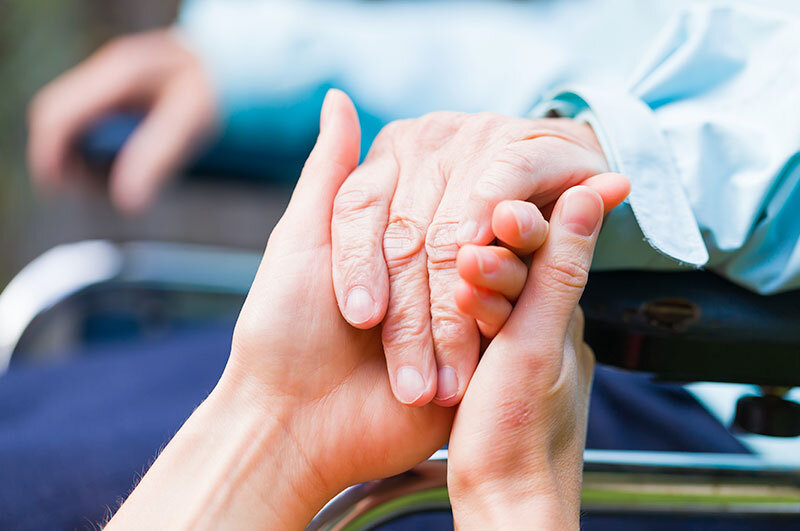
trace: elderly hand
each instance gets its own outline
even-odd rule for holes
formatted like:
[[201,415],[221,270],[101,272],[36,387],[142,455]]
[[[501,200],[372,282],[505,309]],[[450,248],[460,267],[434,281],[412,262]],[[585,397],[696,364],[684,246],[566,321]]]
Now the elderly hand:
[[358,122],[354,107],[343,93],[331,90],[323,106],[320,137],[304,169],[287,210],[270,237],[260,268],[236,326],[230,360],[217,387],[173,439],[111,523],[119,527],[148,528],[253,528],[302,529],[328,500],[350,484],[400,473],[430,456],[446,442],[455,410],[432,405],[416,409],[403,406],[392,396],[378,330],[353,329],[339,314],[331,279],[331,248],[330,225],[335,193],[359,160]]
[[[383,321],[382,338],[394,394],[403,404],[423,405],[434,399],[440,405],[458,404],[479,361],[479,331],[473,318],[458,311],[454,295],[457,285],[456,256],[461,243],[489,244],[494,237],[491,225],[493,209],[503,200],[529,200],[547,212],[552,203],[568,188],[607,170],[607,164],[590,126],[562,119],[529,120],[488,114],[470,115],[445,112],[391,124],[381,132],[363,164],[347,180],[336,197],[332,226],[333,282],[341,313],[355,327],[368,329]],[[542,242],[547,224],[523,210],[517,222],[530,240]],[[609,211],[627,196],[627,181],[597,188]]]
[[583,340],[583,317],[577,305],[586,282],[603,212],[602,198],[585,185],[569,189],[558,201],[551,218],[549,237],[534,257],[526,285],[508,321],[486,350],[458,409],[449,445],[448,485],[455,521],[460,529],[578,529],[583,451],[585,439],[590,388],[594,363],[593,353]]
[[54,189],[68,185],[68,180],[80,172],[80,165],[73,150],[74,144],[93,122],[108,112],[131,107],[147,109],[147,116],[122,149],[111,170],[110,191],[113,202],[123,212],[139,212],[151,202],[161,187],[190,156],[199,143],[212,133],[217,121],[217,105],[212,83],[197,58],[182,46],[171,30],[158,30],[117,39],[104,46],[91,57],[46,86],[35,97],[30,106],[29,121],[28,159],[34,181],[42,189]]

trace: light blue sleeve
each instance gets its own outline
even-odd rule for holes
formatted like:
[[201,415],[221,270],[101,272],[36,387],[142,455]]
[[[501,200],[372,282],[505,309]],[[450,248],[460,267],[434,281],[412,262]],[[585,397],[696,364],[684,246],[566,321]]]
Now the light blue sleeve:
[[613,169],[628,175],[632,182],[632,193],[628,201],[610,215],[597,249],[596,268],[676,268],[680,262],[713,270],[744,286],[765,294],[800,288],[800,89],[800,21],[790,14],[739,5],[725,6],[701,5],[684,10],[667,26],[629,86],[613,92],[581,87],[558,90],[534,109],[537,114],[559,114],[588,120],[595,128]]
[[[216,83],[227,128],[244,143],[270,139],[277,151],[291,150],[300,144],[305,150],[315,137],[322,98],[329,87],[344,89],[354,100],[361,116],[366,146],[383,125],[398,118],[416,117],[433,110],[490,111],[523,116],[539,93],[563,77],[568,52],[553,42],[558,36],[551,22],[554,16],[566,18],[568,14],[561,8],[550,14],[549,3],[489,2],[371,2],[348,0],[254,0],[193,0],[184,3],[176,28],[189,47],[202,58]],[[533,50],[539,59],[536,68],[508,68],[527,63]]]
[[[344,89],[353,99],[361,115],[366,147],[382,125],[396,119],[415,117],[438,109],[471,112],[489,111],[522,117],[540,94],[569,79],[619,79],[623,72],[629,73],[640,54],[636,45],[648,39],[682,0],[667,3],[636,0],[565,0],[546,2],[432,0],[428,1],[299,0],[186,0],[175,31],[203,61],[216,85],[227,127],[242,143],[271,141],[281,153],[299,144],[314,142],[320,105],[328,87]],[[625,34],[625,39],[602,40],[604,33]],[[604,63],[603,56],[615,56],[614,62]],[[638,21],[635,27],[629,26],[630,17]]]

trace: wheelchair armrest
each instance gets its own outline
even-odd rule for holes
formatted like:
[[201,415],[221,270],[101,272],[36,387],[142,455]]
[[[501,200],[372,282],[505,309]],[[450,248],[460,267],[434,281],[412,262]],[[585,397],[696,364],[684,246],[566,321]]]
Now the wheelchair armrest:
[[681,381],[710,381],[752,383],[761,385],[790,386],[800,383],[800,290],[769,296],[758,295],[709,272],[661,272],[616,271],[593,273],[582,300],[587,323],[587,341],[595,350],[598,361],[624,368],[652,372],[660,378]]
[[159,333],[169,328],[189,323],[232,317],[239,311],[260,262],[260,253],[200,245],[153,242],[133,242],[121,244],[98,240],[60,245],[43,254],[22,270],[0,295],[0,374],[20,352],[29,360],[45,360],[93,340],[115,339]]
[[[749,528],[780,522],[796,525],[798,518],[797,504],[800,500],[798,460],[758,455],[732,454],[690,454],[686,453],[586,450],[584,454],[584,470],[580,511],[584,520],[609,516],[627,519],[626,528],[648,528],[654,524],[660,529],[675,528],[693,519],[715,517],[714,522]],[[414,528],[426,524],[426,528],[442,528],[451,525],[450,505],[446,482],[448,449],[441,449],[428,460],[399,475],[350,487],[331,500],[310,523],[307,530],[382,529],[385,524],[397,523],[396,529]],[[668,517],[669,525],[662,525]]]

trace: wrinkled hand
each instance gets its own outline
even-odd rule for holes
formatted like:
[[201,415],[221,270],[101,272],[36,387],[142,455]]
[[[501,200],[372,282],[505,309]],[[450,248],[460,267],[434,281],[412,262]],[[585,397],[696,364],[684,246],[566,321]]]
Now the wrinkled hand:
[[224,378],[244,386],[267,409],[279,416],[315,473],[308,485],[320,484],[329,498],[352,483],[396,474],[427,458],[446,442],[454,411],[431,404],[423,408],[407,408],[394,399],[386,375],[386,366],[378,330],[355,330],[339,315],[331,279],[330,223],[335,193],[358,162],[359,141],[357,116],[350,100],[340,91],[330,91],[323,108],[320,137],[304,169],[286,213],[272,233],[259,271],[237,323],[230,362]]
[[552,216],[549,237],[534,256],[526,285],[508,321],[486,350],[458,409],[450,439],[448,473],[448,485],[455,521],[460,529],[578,529],[582,465],[594,355],[583,339],[583,317],[577,305],[586,282],[603,212],[602,198],[589,187],[581,186],[569,190],[559,199]]
[[[445,112],[391,124],[380,133],[365,161],[343,185],[336,198],[332,223],[333,281],[341,313],[355,327],[368,329],[383,321],[382,338],[393,391],[402,403],[422,406],[433,399],[442,406],[459,403],[478,362],[479,334],[474,320],[458,311],[453,293],[457,286],[456,256],[461,243],[489,244],[494,237],[491,227],[492,211],[503,200],[530,200],[546,212],[566,189],[608,169],[607,164],[590,126],[562,119],[529,120],[489,114],[469,115]],[[598,188],[609,210],[624,199],[628,189]],[[524,230],[542,232],[542,224],[530,217]]]
[[108,529],[304,529],[321,507],[348,485],[399,473],[425,459],[446,442],[455,410],[432,405],[409,409],[394,399],[386,375],[386,367],[378,331],[355,330],[341,317],[335,300],[331,278],[330,224],[335,193],[357,164],[359,156],[359,127],[353,104],[342,92],[331,90],[323,106],[319,138],[303,170],[287,210],[272,233],[256,277],[236,325],[230,359],[217,386],[179,430],[108,525]]
[[74,144],[92,123],[109,112],[133,107],[147,110],[147,116],[124,146],[115,161],[110,173],[110,193],[114,204],[123,212],[138,212],[145,208],[154,198],[161,187],[187,160],[202,141],[213,132],[218,118],[216,99],[211,81],[197,58],[181,45],[171,30],[159,30],[115,39],[103,47],[88,59],[49,84],[36,95],[30,106],[29,119],[28,157],[33,179],[39,188],[54,189],[71,185],[70,179],[80,172],[80,163],[74,150]]

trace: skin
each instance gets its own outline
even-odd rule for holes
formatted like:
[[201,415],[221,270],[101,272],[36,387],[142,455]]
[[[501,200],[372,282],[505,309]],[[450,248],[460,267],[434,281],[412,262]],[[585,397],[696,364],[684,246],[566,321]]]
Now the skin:
[[[340,311],[352,325],[366,330],[381,322],[389,375],[395,395],[402,403],[418,406],[434,400],[441,405],[458,404],[478,361],[481,335],[491,338],[510,309],[496,293],[486,296],[493,313],[482,320],[461,307],[466,290],[460,283],[455,261],[460,244],[488,244],[494,238],[491,213],[503,199],[531,200],[547,215],[555,198],[569,187],[607,169],[605,160],[590,127],[567,120],[528,120],[484,114],[435,113],[418,119],[393,123],[382,132],[366,160],[337,196],[332,225],[334,258],[333,277]],[[116,39],[41,90],[30,105],[28,157],[34,183],[45,192],[76,186],[83,171],[72,146],[94,121],[109,112],[133,107],[147,111],[147,116],[117,156],[108,178],[112,203],[125,214],[141,213],[155,198],[160,190],[218,125],[217,97],[200,61],[180,44],[173,31],[159,30]],[[608,206],[615,206],[628,191],[612,187],[598,190]],[[520,256],[527,255],[509,241],[500,239]]]
[[218,121],[217,99],[211,81],[198,58],[182,46],[172,31],[165,29],[114,39],[76,67],[63,74],[39,91],[29,106],[28,161],[34,183],[41,190],[47,192],[75,185],[83,171],[74,151],[74,144],[92,123],[110,112],[133,108],[146,111],[146,117],[128,140],[115,160],[109,176],[109,189],[112,201],[119,210],[126,213],[139,213],[149,205],[163,186],[216,129]]
[[577,305],[586,283],[594,247],[601,225],[603,202],[598,193],[584,185],[569,190],[559,199],[552,216],[548,238],[534,255],[527,281],[510,317],[486,350],[458,409],[450,438],[448,485],[455,520],[459,528],[490,529],[579,529],[582,460],[594,359],[592,351],[583,341],[583,318]]
[[[236,327],[229,361],[218,385],[182,427],[108,525],[109,529],[176,528],[190,529],[249,528],[302,529],[330,498],[352,483],[396,474],[423,460],[450,437],[452,497],[456,525],[461,529],[484,529],[497,522],[510,522],[519,529],[536,522],[554,530],[576,525],[591,356],[580,340],[580,322],[574,317],[601,222],[602,208],[588,213],[590,228],[585,235],[574,228],[587,220],[583,195],[602,206],[598,194],[585,188],[558,200],[547,240],[533,258],[530,275],[509,321],[490,345],[453,423],[455,409],[433,405],[410,409],[396,401],[386,376],[386,364],[379,331],[352,328],[339,314],[332,281],[332,245],[330,229],[335,193],[358,162],[358,124],[354,107],[343,93],[331,90],[323,107],[320,136],[285,214],[270,237],[264,257]],[[488,502],[505,496],[515,502],[513,509]],[[483,477],[498,489],[487,494]]]
[[[460,311],[453,294],[458,288],[457,254],[464,244],[488,245],[494,238],[491,219],[495,208],[504,200],[527,200],[548,214],[555,200],[567,189],[607,171],[607,164],[594,134],[588,125],[561,119],[530,120],[489,114],[470,115],[445,112],[390,124],[380,133],[363,164],[350,177],[336,196],[332,225],[333,281],[341,313],[355,327],[367,330],[382,322],[382,339],[394,395],[406,405],[421,406],[433,401],[446,407],[459,403],[478,362],[480,350],[479,326],[473,317]],[[627,180],[615,179],[596,189],[611,209],[628,194]],[[496,314],[509,311],[495,296]],[[497,327],[480,327],[495,333]]]
[[[455,290],[455,302],[461,312],[475,319],[483,338],[491,339],[496,335],[511,313],[512,305],[518,298],[526,281],[531,254],[538,249],[548,236],[549,224],[536,206],[524,201],[505,201],[498,204],[492,215],[492,231],[499,245],[479,246],[468,244],[461,247],[457,253],[456,266],[460,279]],[[617,174],[603,174],[584,180],[584,186],[607,198],[610,203],[604,202],[605,213],[622,201],[629,190],[628,180]]]
[[[454,411],[431,404],[422,408],[407,408],[394,399],[388,384],[379,331],[353,329],[339,314],[332,287],[330,225],[334,195],[359,160],[359,128],[354,106],[342,92],[331,91],[322,110],[320,138],[307,162],[285,214],[271,234],[260,268],[236,325],[229,362],[216,389],[171,442],[114,519],[137,528],[261,528],[302,529],[327,500],[351,484],[398,473],[427,458],[447,441]],[[176,508],[186,499],[186,512],[152,514],[152,507]],[[170,492],[170,506],[159,497]]]

